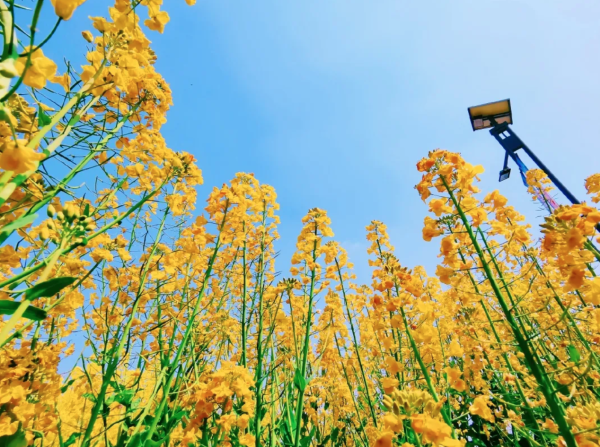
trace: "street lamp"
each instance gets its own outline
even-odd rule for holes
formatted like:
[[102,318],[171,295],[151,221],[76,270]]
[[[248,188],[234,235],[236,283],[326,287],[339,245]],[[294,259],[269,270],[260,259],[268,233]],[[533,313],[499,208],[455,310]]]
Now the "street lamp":
[[490,132],[505,150],[504,164],[503,168],[500,172],[499,181],[506,180],[510,175],[510,169],[507,164],[509,156],[518,166],[524,183],[528,186],[526,180],[525,173],[528,169],[522,161],[517,153],[520,148],[528,155],[539,168],[545,172],[548,177],[561,192],[574,204],[580,203],[575,197],[556,177],[524,143],[513,131],[509,126],[513,121],[510,100],[507,99],[468,108],[469,116],[474,131],[483,129],[490,128]]

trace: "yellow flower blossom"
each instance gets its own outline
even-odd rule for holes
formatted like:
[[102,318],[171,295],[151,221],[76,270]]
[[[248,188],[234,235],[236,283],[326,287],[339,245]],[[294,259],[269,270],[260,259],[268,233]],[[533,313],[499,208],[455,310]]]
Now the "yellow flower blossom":
[[57,16],[64,20],[69,20],[72,16],[77,7],[81,6],[86,0],[51,0],[52,5],[54,6],[55,12]]
[[490,422],[494,422],[495,418],[492,413],[488,405],[489,398],[485,396],[477,396],[474,400],[472,405],[469,408],[469,414],[476,415]]
[[[52,80],[57,70],[57,67],[55,63],[44,55],[42,49],[34,47],[34,51],[30,55],[30,61],[27,70],[25,71],[28,56],[23,56],[16,60],[15,66],[18,72],[21,76],[25,73],[23,81],[25,85],[33,88],[40,89],[45,88],[46,82]],[[24,50],[26,54],[33,48],[28,46]]]
[[36,170],[40,160],[44,159],[44,155],[26,146],[26,140],[18,140],[16,141],[10,140],[5,142],[0,148],[0,168],[6,171],[12,171],[17,174]]
[[163,11],[158,11],[149,19],[145,20],[144,23],[150,30],[157,31],[160,33],[164,32],[165,25],[169,22],[170,18],[167,12]]

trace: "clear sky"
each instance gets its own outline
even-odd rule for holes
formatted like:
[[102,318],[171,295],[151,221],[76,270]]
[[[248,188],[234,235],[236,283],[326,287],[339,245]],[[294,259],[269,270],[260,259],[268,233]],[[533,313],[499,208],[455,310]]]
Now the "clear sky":
[[[281,268],[287,268],[303,216],[310,207],[327,209],[337,238],[348,250],[362,280],[367,280],[365,227],[373,219],[385,221],[401,262],[408,266],[425,265],[432,275],[436,264],[437,242],[425,243],[420,236],[426,208],[413,188],[420,178],[414,164],[430,150],[439,147],[462,153],[469,162],[485,166],[482,185],[484,192],[498,188],[518,210],[534,219],[542,213],[530,201],[515,169],[511,180],[497,184],[504,151],[487,131],[472,132],[466,111],[469,106],[510,97],[515,121],[514,130],[579,198],[584,196],[583,179],[600,170],[598,119],[600,64],[600,4],[595,0],[453,1],[279,0],[261,1],[200,0],[191,8],[181,0],[163,0],[171,18],[164,35],[148,32],[158,57],[158,69],[174,90],[174,103],[163,132],[171,148],[194,153],[206,179],[199,196],[205,198],[213,186],[219,186],[241,171],[254,173],[260,181],[275,186],[281,206]],[[83,29],[92,29],[86,16],[104,14],[109,2],[90,0],[59,31],[59,41],[72,42],[66,51],[72,59],[84,52]],[[54,47],[48,53],[60,60],[66,49]]]

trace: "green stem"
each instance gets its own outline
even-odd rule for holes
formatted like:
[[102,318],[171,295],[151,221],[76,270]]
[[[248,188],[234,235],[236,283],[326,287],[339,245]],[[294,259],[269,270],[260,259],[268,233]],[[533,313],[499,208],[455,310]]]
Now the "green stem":
[[[155,196],[166,182],[140,200],[138,203],[115,219],[98,230],[86,238],[90,240],[102,234],[118,224],[128,216],[144,205],[148,201]],[[0,283],[0,288],[2,288],[15,283],[19,283],[26,278],[35,272],[44,267],[49,263],[49,258],[46,258],[36,265],[25,270],[11,278]],[[81,245],[77,243],[63,249],[57,248],[57,251],[60,251],[60,257],[70,252]]]
[[101,388],[91,412],[89,420],[81,445],[83,447],[89,447],[94,426],[101,409],[105,406],[105,396],[109,385],[115,372],[117,367],[121,360],[121,356],[130,332],[143,292],[143,288],[151,265],[151,260],[157,249],[168,213],[168,207],[163,216],[156,239],[153,245],[141,275],[137,295],[128,320],[116,349],[111,350],[109,363],[103,378]]
[[564,439],[568,447],[577,447],[577,444],[566,420],[563,406],[559,401],[542,367],[538,363],[525,338],[520,332],[519,325],[511,314],[510,309],[494,277],[490,267],[476,238],[465,214],[443,175],[439,175],[441,180],[459,214],[465,228],[481,262],[485,274],[496,296],[519,347],[525,356],[526,362],[530,370],[534,376],[544,395],[559,428],[560,432]]
[[260,447],[260,443],[261,429],[260,431],[262,408],[263,404],[262,397],[263,388],[262,383],[264,379],[262,375],[263,363],[263,342],[262,338],[264,321],[263,316],[264,283],[265,255],[265,237],[266,229],[265,225],[266,219],[266,208],[263,212],[262,222],[261,226],[263,229],[261,240],[261,251],[259,263],[259,280],[257,285],[258,293],[258,317],[257,340],[256,354],[257,358],[257,364],[255,372],[255,402],[256,406],[254,422],[255,443],[256,447]]
[[369,386],[366,377],[363,364],[358,346],[358,341],[355,329],[346,294],[342,272],[337,258],[335,258],[335,262],[340,283],[342,295],[344,302],[344,306],[346,310],[348,322],[350,326],[352,335],[354,348],[359,365],[363,382],[372,419],[375,427],[378,427],[377,420],[370,395]]
[[246,311],[247,289],[247,241],[246,228],[245,223],[243,224],[244,240],[242,254],[243,282],[243,287],[241,301],[242,299],[241,324],[241,365],[245,367],[247,366],[247,347],[246,320]]
[[[218,235],[212,255],[210,259],[204,276],[204,280],[191,315],[189,318],[188,323],[175,357],[169,366],[169,373],[166,379],[163,388],[163,393],[161,401],[156,410],[153,419],[144,435],[143,443],[151,439],[157,428],[158,422],[162,419],[162,414],[168,402],[172,382],[184,351],[186,348],[194,328],[194,321],[198,313],[201,301],[208,286],[208,281],[221,244],[221,234],[225,224],[229,202],[226,207],[220,227],[219,235]],[[138,432],[141,426],[142,420],[140,420],[130,439],[133,439],[134,434]]]
[[[312,322],[313,303],[314,295],[314,290],[316,271],[314,265],[311,272],[308,307],[304,339],[304,343],[299,373],[304,380],[306,376],[306,370],[308,355],[310,344],[310,330]],[[300,442],[301,427],[304,402],[304,393],[305,389],[299,387],[297,404],[296,409],[296,429],[294,443],[294,447],[298,447]],[[318,223],[315,221],[315,228],[314,232],[315,240],[312,253],[313,257],[313,263],[316,263],[316,254],[317,244],[316,240],[318,236]]]

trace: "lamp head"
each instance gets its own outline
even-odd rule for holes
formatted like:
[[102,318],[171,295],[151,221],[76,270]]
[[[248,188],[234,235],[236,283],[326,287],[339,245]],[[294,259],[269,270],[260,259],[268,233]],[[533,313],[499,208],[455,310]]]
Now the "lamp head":
[[493,127],[498,124],[504,123],[511,124],[513,123],[510,99],[493,102],[468,108],[469,116],[473,130],[478,130]]

